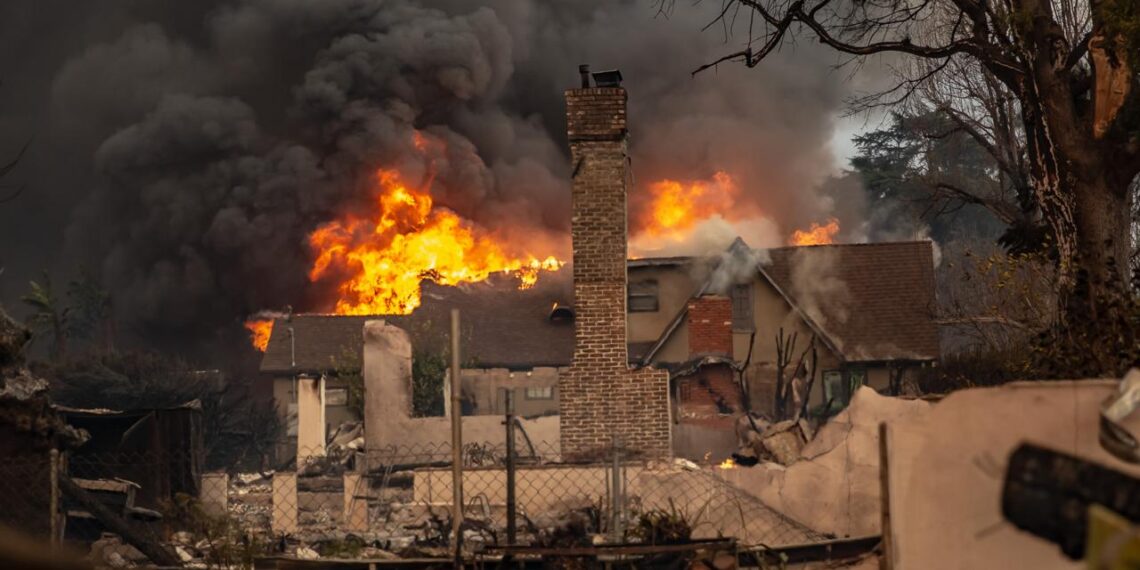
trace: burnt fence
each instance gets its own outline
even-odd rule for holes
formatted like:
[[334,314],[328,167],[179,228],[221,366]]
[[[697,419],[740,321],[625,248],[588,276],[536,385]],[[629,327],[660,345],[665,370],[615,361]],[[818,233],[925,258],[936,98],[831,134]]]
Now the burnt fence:
[[462,481],[461,552],[468,557],[509,546],[563,548],[603,543],[659,544],[732,536],[742,545],[779,546],[817,542],[825,538],[781,514],[727,482],[717,466],[700,466],[684,461],[645,461],[634,450],[613,444],[607,459],[590,463],[563,462],[557,442],[518,442],[513,455],[502,445],[478,442],[463,445],[459,469],[454,468],[450,443],[398,446],[363,451],[344,446],[299,451],[295,463],[281,470],[258,472],[195,472],[195,458],[175,452],[71,456],[63,452],[16,458],[0,463],[0,515],[1,521],[59,545],[90,552],[91,558],[111,566],[160,560],[211,567],[238,567],[264,555],[349,558],[448,557],[453,547],[454,480]]

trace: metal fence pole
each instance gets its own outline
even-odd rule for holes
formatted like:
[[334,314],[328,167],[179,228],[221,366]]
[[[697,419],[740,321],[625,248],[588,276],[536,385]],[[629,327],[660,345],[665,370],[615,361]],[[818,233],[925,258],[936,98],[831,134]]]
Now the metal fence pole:
[[462,536],[461,529],[463,514],[462,436],[461,380],[460,335],[460,314],[458,309],[452,309],[451,314],[451,399],[453,502],[452,523],[452,542],[455,567],[462,568],[461,543]]
[[624,503],[623,496],[621,469],[620,437],[614,433],[612,441],[613,450],[612,469],[612,503],[611,507],[612,513],[612,523],[611,527],[612,541],[615,543],[621,543],[624,532],[622,527]]
[[515,415],[514,392],[512,388],[506,388],[504,393],[506,428],[506,495],[507,523],[507,546],[512,546],[516,545],[517,531],[516,476],[515,441]]
[[60,509],[59,498],[60,494],[59,485],[60,461],[60,455],[58,450],[54,448],[50,450],[50,472],[49,476],[50,484],[50,544],[54,547],[59,545],[61,537],[60,526]]

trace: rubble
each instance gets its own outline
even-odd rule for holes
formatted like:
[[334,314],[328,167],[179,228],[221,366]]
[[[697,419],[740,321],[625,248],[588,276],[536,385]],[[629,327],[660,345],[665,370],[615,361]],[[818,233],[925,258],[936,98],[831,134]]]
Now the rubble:
[[[20,452],[32,452],[35,447],[50,448],[68,448],[80,445],[88,440],[89,436],[85,431],[77,429],[66,423],[52,407],[47,394],[49,386],[47,381],[32,374],[25,365],[23,351],[25,345],[32,335],[0,309],[0,429],[32,440],[27,444],[18,445]],[[16,443],[16,438],[9,437],[10,443]]]
[[736,430],[738,442],[738,450],[731,455],[735,463],[745,466],[752,466],[762,462],[773,462],[788,466],[798,460],[802,448],[812,439],[813,432],[805,419],[799,418],[772,423],[759,416],[743,416],[737,420]]
[[787,465],[770,462],[748,469],[717,470],[721,477],[755,496],[768,505],[819,532],[838,537],[853,537],[879,534],[881,524],[878,424],[921,416],[932,407],[928,402],[895,398],[880,395],[868,387],[861,387],[853,396],[848,407],[824,424]]

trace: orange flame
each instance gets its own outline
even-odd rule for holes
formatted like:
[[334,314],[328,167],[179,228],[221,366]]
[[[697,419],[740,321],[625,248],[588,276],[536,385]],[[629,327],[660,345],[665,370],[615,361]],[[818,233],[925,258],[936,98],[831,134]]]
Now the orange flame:
[[543,259],[530,255],[512,255],[489,234],[462,219],[452,211],[434,206],[427,189],[410,187],[395,171],[381,169],[377,176],[376,214],[371,219],[352,216],[325,224],[309,235],[309,243],[316,256],[309,274],[310,280],[316,281],[330,274],[347,277],[338,285],[340,296],[333,311],[338,314],[408,314],[421,304],[420,282],[425,278],[444,285],[479,282],[496,273],[514,274],[520,281],[519,289],[528,288],[536,284],[540,271],[557,271],[564,263],[551,256]]
[[251,343],[259,352],[265,352],[273,329],[273,320],[249,320],[243,323],[245,328],[251,332]]
[[737,467],[737,465],[732,458],[726,459],[717,466],[720,469],[733,469]]
[[790,239],[790,245],[797,246],[822,245],[830,244],[834,243],[834,238],[840,230],[839,221],[835,218],[830,218],[826,225],[821,225],[813,222],[808,230],[795,230]]
[[711,181],[690,181],[686,183],[668,179],[664,179],[653,183],[649,186],[651,201],[649,208],[641,216],[639,228],[642,233],[652,236],[680,237],[698,223],[715,215],[724,215],[732,211],[738,188],[733,178],[725,172],[716,172]]

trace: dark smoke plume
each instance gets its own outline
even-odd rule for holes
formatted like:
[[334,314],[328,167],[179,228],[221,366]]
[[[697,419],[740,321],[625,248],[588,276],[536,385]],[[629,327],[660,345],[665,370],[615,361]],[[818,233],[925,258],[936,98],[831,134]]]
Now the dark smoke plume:
[[[639,185],[658,178],[705,179],[719,169],[733,173],[743,189],[742,211],[761,213],[785,232],[826,215],[829,203],[813,190],[834,163],[827,146],[844,92],[843,77],[829,72],[830,56],[807,45],[814,55],[772,59],[757,71],[729,66],[691,78],[690,71],[745,40],[742,34],[726,37],[719,27],[701,32],[718,8],[708,2],[658,15],[652,2],[496,0],[477,6],[468,1],[306,0],[241,0],[177,3],[9,0],[0,7],[0,156],[35,138],[28,158],[12,176],[32,189],[21,202],[0,206],[0,264],[9,267],[0,284],[4,303],[13,304],[28,276],[46,267],[66,276],[80,266],[93,267],[115,298],[117,317],[141,337],[156,342],[202,338],[260,309],[322,309],[329,292],[316,290],[305,278],[311,261],[305,238],[316,226],[363,204],[376,167],[398,168],[411,177],[435,170],[432,192],[439,204],[508,239],[537,243],[568,257],[569,194],[562,91],[577,84],[577,63],[622,69],[630,95],[634,169]],[[426,157],[413,146],[416,130],[448,144],[432,146]]]

